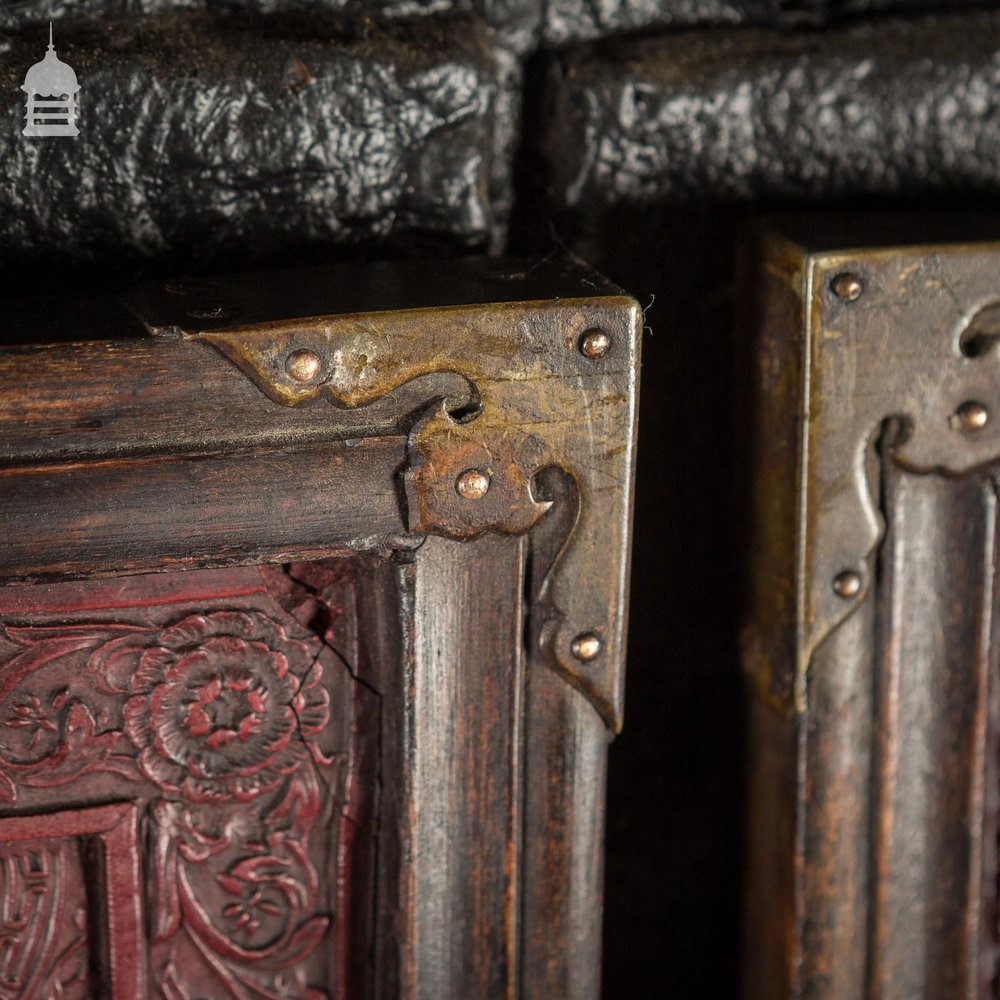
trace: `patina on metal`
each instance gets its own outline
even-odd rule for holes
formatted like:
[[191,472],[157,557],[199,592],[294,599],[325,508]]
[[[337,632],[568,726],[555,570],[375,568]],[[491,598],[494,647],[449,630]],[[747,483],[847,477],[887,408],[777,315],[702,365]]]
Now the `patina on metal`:
[[631,512],[638,359],[641,309],[622,294],[582,298],[315,316],[230,325],[224,321],[207,330],[176,316],[170,332],[209,343],[252,378],[270,398],[287,406],[316,405],[322,396],[341,409],[362,408],[425,376],[446,372],[459,376],[467,388],[462,399],[430,395],[412,420],[403,488],[409,531],[469,540],[491,531],[517,535],[531,530],[552,503],[535,497],[534,479],[542,470],[557,467],[573,478],[578,506],[574,525],[542,591],[542,603],[550,610],[537,638],[551,665],[583,691],[615,732],[622,726],[624,626],[628,566],[618,554],[626,551]]
[[314,380],[321,370],[321,362],[317,355],[311,351],[303,349],[290,354],[286,361],[286,370],[290,377],[296,381],[305,383]]
[[592,632],[579,634],[573,641],[571,647],[572,652],[576,659],[583,663],[588,663],[597,658],[601,651],[602,645],[600,637]]
[[[765,331],[759,347],[758,370],[775,409],[800,413],[793,463],[800,523],[793,575],[795,612],[768,640],[760,632],[764,619],[749,624],[745,645],[747,664],[776,699],[801,712],[806,701],[806,676],[817,648],[871,595],[875,554],[885,528],[879,508],[875,443],[889,420],[898,428],[888,450],[899,465],[912,472],[962,474],[1000,458],[1000,426],[989,417],[1000,408],[1000,353],[997,349],[996,317],[1000,302],[995,268],[998,243],[882,246],[845,250],[812,250],[794,240],[772,235],[762,244],[768,263],[772,307],[798,314],[803,342],[797,350]],[[781,627],[795,637],[794,666],[786,667],[774,653]],[[757,537],[793,533],[792,525],[761,525]],[[786,360],[794,354],[800,358],[798,372]],[[761,515],[774,505],[757,504]]]

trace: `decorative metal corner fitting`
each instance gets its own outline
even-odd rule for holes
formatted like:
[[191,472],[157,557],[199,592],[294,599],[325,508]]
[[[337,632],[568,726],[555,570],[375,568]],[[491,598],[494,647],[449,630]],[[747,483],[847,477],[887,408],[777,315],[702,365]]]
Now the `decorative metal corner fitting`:
[[217,348],[273,399],[285,405],[302,405],[324,394],[339,408],[363,407],[413,381],[439,372],[461,376],[469,386],[466,400],[429,398],[408,430],[409,463],[404,473],[407,523],[412,532],[470,540],[488,531],[516,534],[528,532],[550,507],[534,496],[532,483],[540,471],[556,466],[574,478],[580,502],[575,524],[542,592],[551,613],[540,631],[539,642],[549,664],[587,695],[614,732],[622,725],[623,663],[641,311],[631,298],[609,296],[582,299],[416,309],[320,317],[199,331],[196,336]]
[[885,529],[871,470],[878,468],[873,447],[886,421],[895,418],[901,431],[892,448],[893,460],[912,472],[960,475],[1000,459],[1000,283],[997,279],[1000,245],[974,244],[869,250],[807,256],[802,274],[806,337],[799,493],[801,532],[799,540],[800,598],[796,703],[804,708],[806,673],[815,652],[824,640],[868,599],[874,582],[875,554]]

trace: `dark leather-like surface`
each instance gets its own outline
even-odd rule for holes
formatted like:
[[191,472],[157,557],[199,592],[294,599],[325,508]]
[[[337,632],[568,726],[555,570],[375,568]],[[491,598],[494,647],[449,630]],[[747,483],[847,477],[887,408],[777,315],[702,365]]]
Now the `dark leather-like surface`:
[[1000,149],[1000,15],[977,13],[862,22],[820,31],[783,32],[770,29],[716,30],[607,43],[600,52],[579,50],[566,54],[549,79],[549,118],[544,139],[556,197],[565,206],[586,206],[696,198],[820,198],[997,190]]
[[950,3],[940,0],[548,0],[545,6],[543,34],[547,44],[561,46],[623,33],[688,27],[696,25],[773,24],[789,27],[805,24],[824,24],[846,17],[895,11],[910,11],[992,5],[986,0],[960,0]]
[[497,43],[522,55],[538,44],[561,47],[616,35],[712,25],[779,25],[783,27],[832,23],[838,19],[876,13],[992,6],[991,0],[848,0],[227,0],[224,5],[215,0],[8,0],[3,4],[0,31],[30,26],[44,27],[48,21],[94,21],[177,10],[231,10],[287,16],[339,15],[353,19],[401,20],[474,13],[494,29]]
[[654,30],[702,24],[734,24],[772,20],[780,14],[776,0],[609,0],[605,2],[590,0],[549,0],[545,8],[544,37],[549,44],[559,46],[621,33],[650,29]]
[[505,159],[495,151],[511,141],[512,114],[497,114],[498,100],[509,102],[517,87],[516,67],[497,63],[482,25],[473,20],[429,20],[383,29],[372,26],[353,36],[286,18],[244,21],[183,12],[130,21],[66,27],[57,38],[57,53],[73,67],[82,83],[78,138],[32,139],[21,136],[25,96],[19,89],[26,69],[46,52],[35,30],[10,36],[0,59],[0,108],[7,126],[0,131],[0,263],[176,258],[188,263],[274,258],[285,246],[318,247],[373,242],[387,247],[413,233],[457,247],[483,247],[494,237],[509,198]]

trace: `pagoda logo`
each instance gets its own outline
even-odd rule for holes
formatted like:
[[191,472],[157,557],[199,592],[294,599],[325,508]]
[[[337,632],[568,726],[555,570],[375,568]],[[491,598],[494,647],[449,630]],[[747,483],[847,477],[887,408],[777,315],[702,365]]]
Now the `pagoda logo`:
[[28,95],[25,115],[26,123],[21,134],[30,137],[74,137],[80,135],[76,123],[78,112],[78,94],[81,88],[73,69],[57,57],[52,38],[52,26],[50,22],[50,37],[47,51],[43,59],[28,70],[21,89]]

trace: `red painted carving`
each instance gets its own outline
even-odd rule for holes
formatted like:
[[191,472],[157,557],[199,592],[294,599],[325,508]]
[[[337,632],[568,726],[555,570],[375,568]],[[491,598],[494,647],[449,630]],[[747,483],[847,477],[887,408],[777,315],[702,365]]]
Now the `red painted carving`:
[[28,842],[0,851],[0,882],[3,886],[0,901],[0,996],[4,999],[29,996],[50,997],[85,997],[89,989],[86,944],[86,913],[79,854],[63,841],[50,845]]
[[[128,803],[34,817],[0,818],[0,999],[5,1000],[83,1000],[92,996],[95,983],[113,1000],[133,1000],[145,992],[139,950],[141,923],[136,807]],[[88,914],[96,903],[108,911],[106,952],[121,955],[116,968],[90,969]],[[92,865],[85,863],[84,845],[95,842],[100,844],[108,877],[102,886]]]
[[[136,613],[125,618],[163,620],[7,625],[0,640],[6,655],[0,667],[0,803],[19,808],[24,799],[44,803],[45,790],[89,780],[106,796],[109,792],[142,804],[149,845],[144,879],[149,916],[151,979],[168,1000],[231,996],[240,1000],[318,1000],[329,995],[330,930],[336,882],[336,800],[342,793],[353,734],[350,674],[325,643],[272,600],[255,599],[268,608],[217,608],[198,613]],[[87,996],[85,926],[70,939],[68,913],[87,908],[38,889],[38,900],[58,915],[59,933],[39,915],[50,941],[54,997]],[[0,855],[0,878],[26,864],[23,854]],[[0,926],[0,1000],[5,999],[3,971],[12,961]],[[45,872],[61,871],[68,862],[46,848]],[[17,989],[11,996],[49,996]]]
[[329,696],[321,684],[322,670],[317,645],[289,638],[283,627],[260,613],[218,612],[189,616],[163,632],[112,639],[91,656],[88,669],[105,691],[130,695],[124,706],[125,733],[139,752],[138,765],[143,775],[167,792],[191,802],[250,801],[276,787],[283,777],[296,772],[308,756],[319,759],[311,740],[329,721]]
[[84,773],[96,770],[114,771],[127,777],[135,773],[134,761],[116,751],[120,741],[120,730],[98,731],[94,710],[82,699],[70,696],[68,687],[63,685],[36,690],[26,687],[37,672],[48,666],[59,666],[66,658],[101,643],[102,634],[68,635],[57,630],[8,628],[6,633],[21,649],[3,665],[0,678],[0,802],[15,802],[18,796],[17,787],[52,787],[72,782]]

